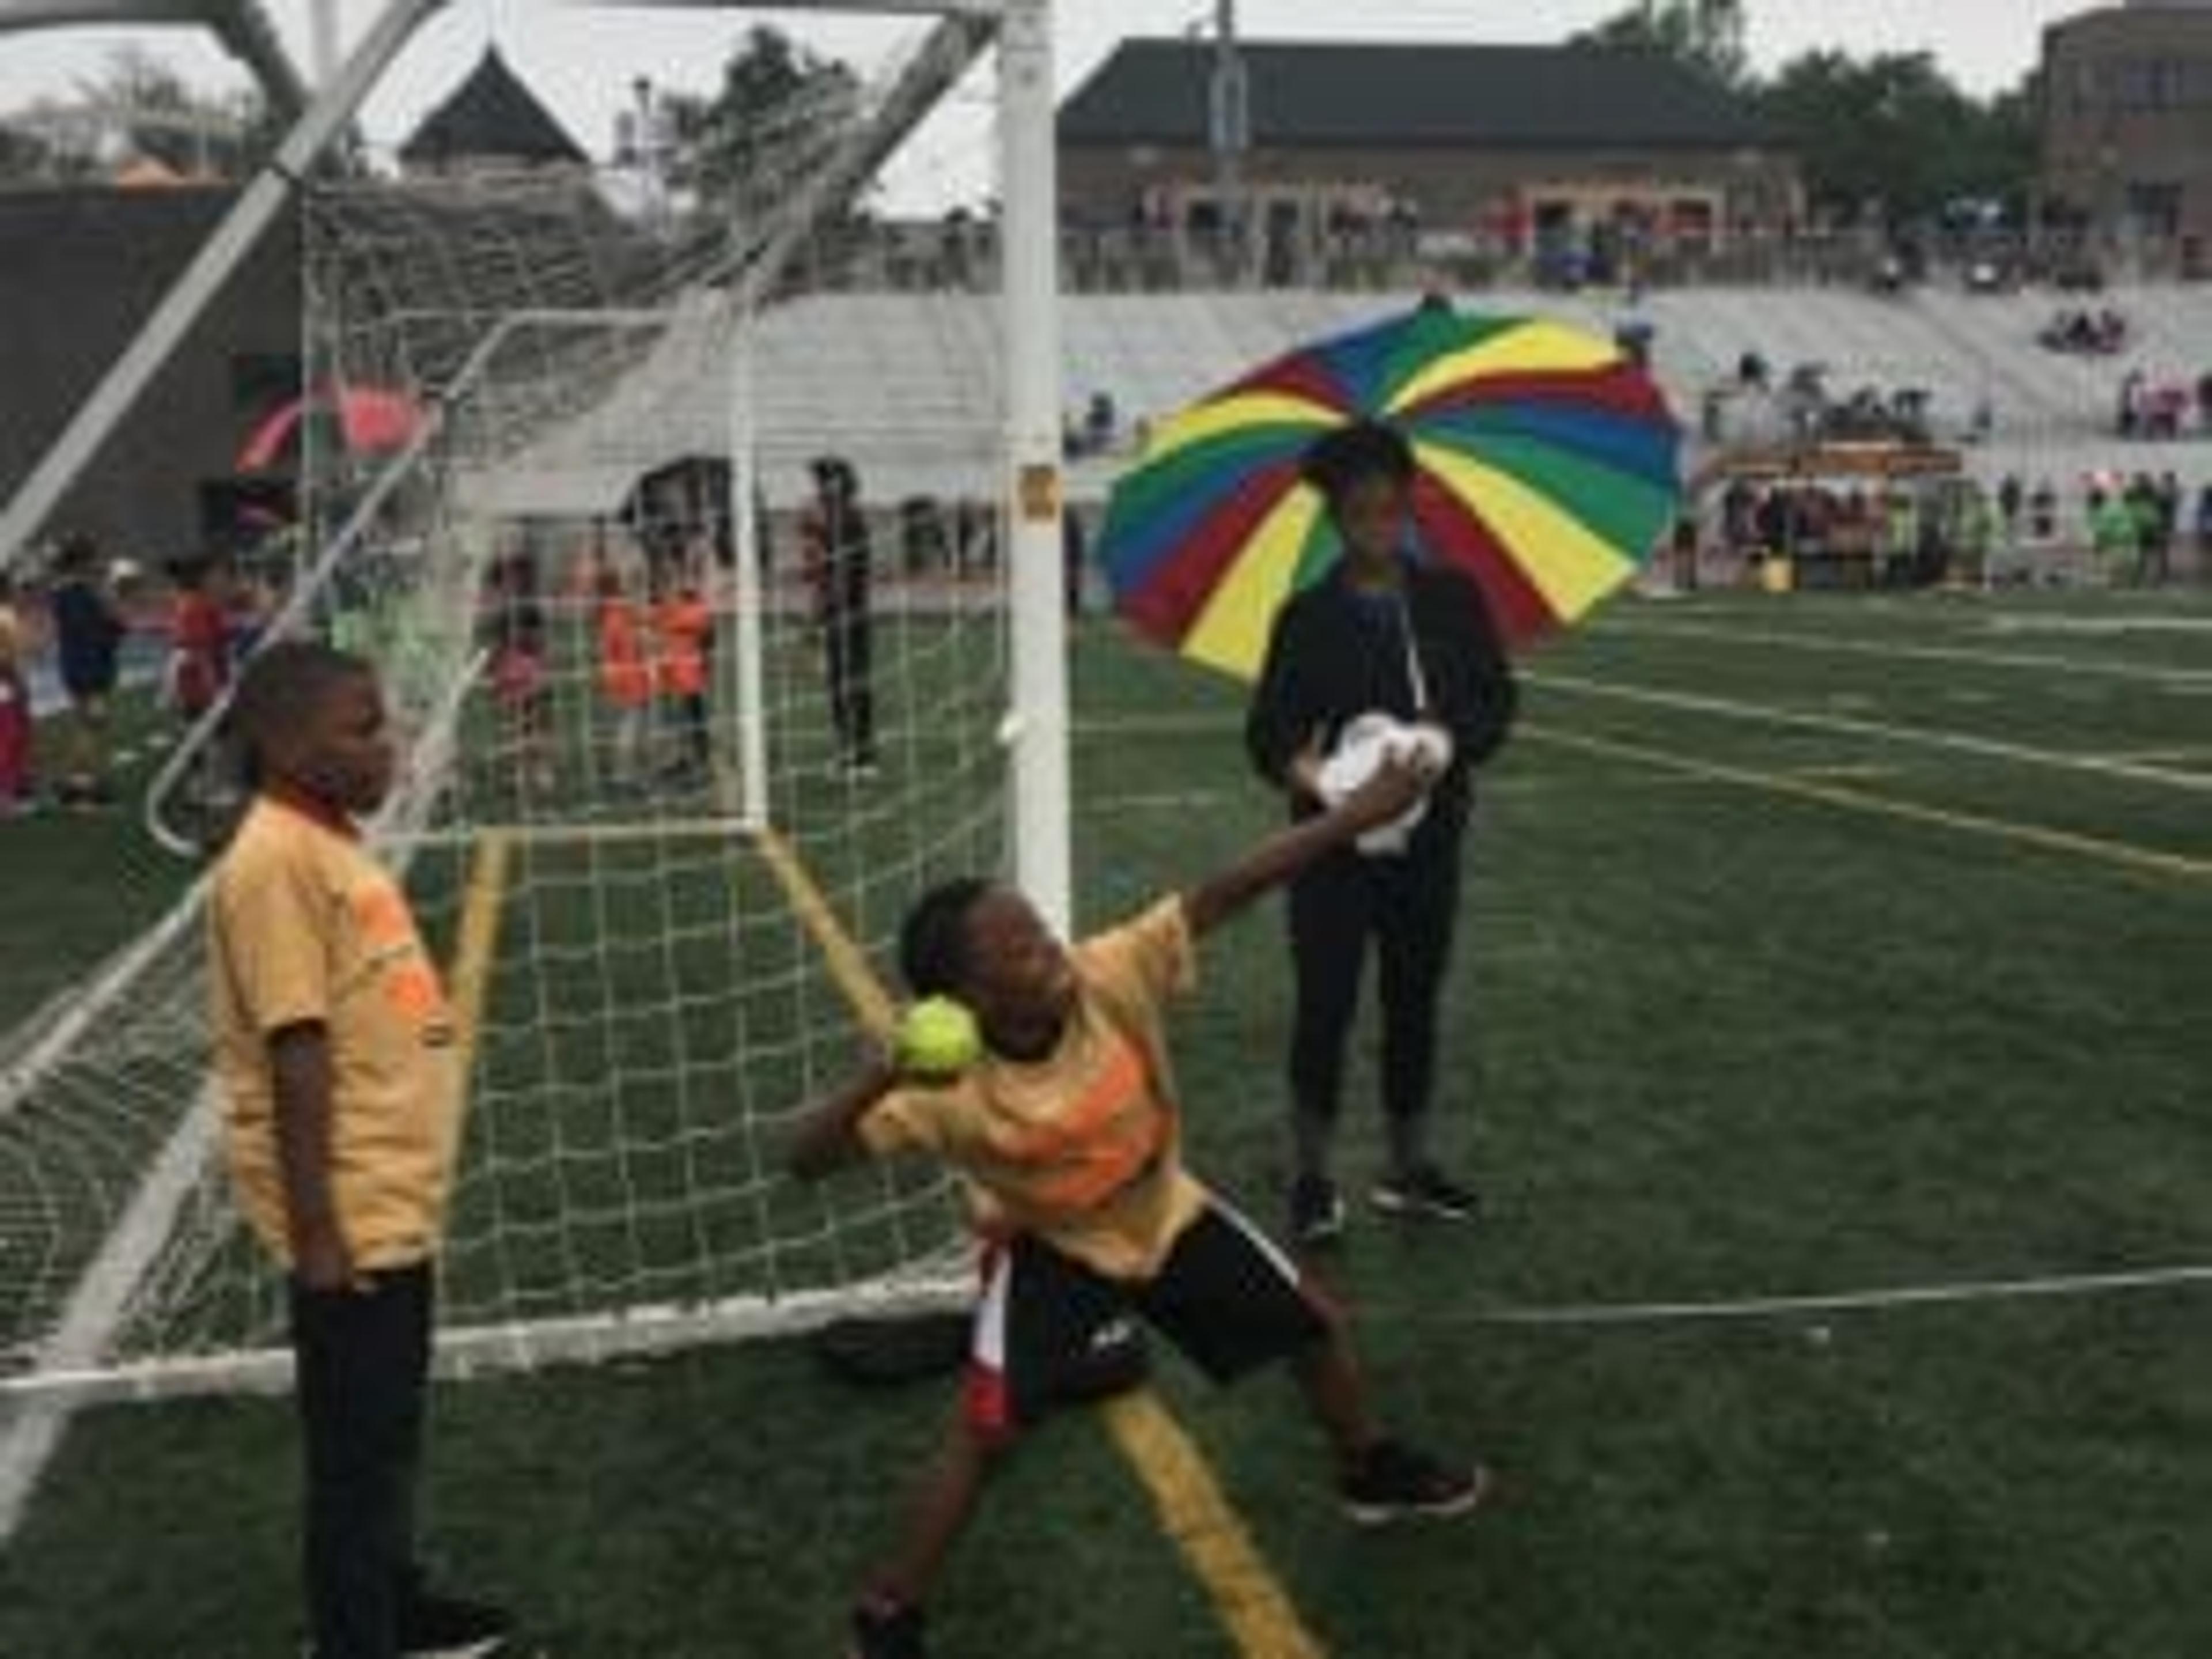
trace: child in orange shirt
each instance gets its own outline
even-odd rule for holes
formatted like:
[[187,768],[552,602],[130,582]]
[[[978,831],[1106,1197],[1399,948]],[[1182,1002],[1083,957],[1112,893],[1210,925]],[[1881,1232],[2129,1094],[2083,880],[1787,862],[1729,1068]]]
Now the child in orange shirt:
[[360,845],[354,822],[375,811],[391,789],[395,765],[379,687],[368,663],[319,643],[285,641],[264,650],[245,673],[232,714],[252,803],[215,871],[208,903],[212,1025],[234,1190],[254,1235],[289,1276],[290,1328],[307,1473],[303,1543],[313,1659],[397,1659],[403,1654],[490,1655],[503,1644],[507,1622],[498,1611],[427,1591],[413,1559],[414,1502],[429,1366],[434,1270],[455,1165],[463,1086],[453,1016],[400,887]]
[[168,685],[173,708],[187,725],[196,722],[215,706],[229,682],[231,664],[226,601],[228,586],[222,568],[212,560],[190,559],[175,562],[169,568],[174,590],[170,617],[171,658],[168,668]]
[[656,668],[660,696],[682,727],[683,769],[702,779],[708,772],[710,751],[707,694],[714,630],[712,611],[687,575],[680,570],[664,569],[662,589],[653,616],[658,650]]
[[602,568],[596,580],[599,690],[615,717],[611,777],[620,786],[641,781],[639,762],[653,690],[652,672],[647,660],[644,620],[637,605],[629,598],[618,572],[611,566]]
[[1486,1480],[1480,1467],[1437,1458],[1381,1433],[1369,1415],[1340,1313],[1249,1221],[1184,1171],[1180,1156],[1180,1104],[1164,1039],[1168,1006],[1194,981],[1194,941],[1319,859],[1405,812],[1435,781],[1425,757],[1395,758],[1337,806],[1276,834],[1234,866],[1119,927],[1065,948],[1018,893],[976,880],[951,883],[926,896],[908,918],[901,939],[902,970],[915,996],[956,996],[975,1018],[982,1052],[956,1076],[920,1075],[892,1060],[874,1065],[804,1124],[790,1156],[794,1173],[813,1179],[850,1162],[906,1151],[930,1153],[960,1172],[989,1220],[985,1286],[975,1316],[968,1389],[902,1548],[854,1612],[854,1651],[859,1659],[923,1659],[921,1600],[1011,1438],[1069,1402],[1106,1352],[1131,1342],[1133,1320],[1150,1322],[1218,1382],[1280,1361],[1290,1368],[1334,1455],[1339,1501],[1356,1524],[1464,1513],[1480,1502]]

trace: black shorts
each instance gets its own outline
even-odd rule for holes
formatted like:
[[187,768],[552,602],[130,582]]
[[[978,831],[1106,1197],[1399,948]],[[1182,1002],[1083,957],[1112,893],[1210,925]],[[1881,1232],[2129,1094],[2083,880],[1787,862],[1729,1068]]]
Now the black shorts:
[[1097,1395],[1098,1377],[1129,1365],[1141,1353],[1139,1317],[1162,1333],[1215,1382],[1227,1382],[1265,1364],[1305,1351],[1328,1336],[1331,1317],[1304,1285],[1296,1267],[1238,1213],[1216,1198],[1180,1236],[1155,1277],[1137,1282],[1112,1279],[1032,1237],[1021,1235],[987,1253],[982,1297],[976,1310],[967,1391],[967,1420],[980,1433],[1001,1437],[1040,1422],[1062,1404]]

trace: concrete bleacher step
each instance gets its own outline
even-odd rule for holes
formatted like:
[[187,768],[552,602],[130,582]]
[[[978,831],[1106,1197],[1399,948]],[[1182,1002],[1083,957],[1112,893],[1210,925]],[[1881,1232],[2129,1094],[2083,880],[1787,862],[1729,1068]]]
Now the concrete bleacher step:
[[[1831,392],[1844,397],[1862,386],[1926,387],[1936,394],[1939,432],[1958,431],[1976,398],[1989,393],[1998,419],[1993,442],[1969,458],[1974,471],[1991,477],[2010,470],[2066,481],[2088,471],[2178,468],[2193,483],[2212,471],[2212,445],[2130,446],[2111,434],[2112,392],[2130,361],[2191,379],[2212,365],[2212,295],[2175,289],[2124,291],[2109,298],[2137,321],[2137,344],[2127,357],[2086,363],[2041,350],[2033,334],[2060,302],[2053,295],[1978,296],[1927,291],[1898,301],[1842,289],[1661,291],[1632,311],[1613,292],[1561,295],[1502,290],[1461,295],[1462,308],[1501,314],[1545,314],[1605,334],[1632,313],[1656,327],[1655,368],[1686,426],[1694,431],[1703,391],[1730,379],[1744,350],[1759,351],[1779,380],[1797,362],[1826,363]],[[765,488],[778,506],[805,495],[805,457],[832,449],[854,457],[878,501],[905,493],[987,494],[994,487],[1003,330],[996,296],[966,293],[815,295],[767,312],[755,334],[755,378]],[[1415,294],[1285,292],[1073,295],[1061,303],[1064,390],[1072,413],[1100,392],[1111,397],[1124,437],[1139,420],[1158,420],[1270,358],[1314,339],[1385,318],[1417,302]],[[489,498],[511,509],[536,494],[576,510],[657,459],[726,450],[732,381],[697,307],[594,408],[533,445]],[[1125,454],[1077,469],[1077,494],[1101,493]]]

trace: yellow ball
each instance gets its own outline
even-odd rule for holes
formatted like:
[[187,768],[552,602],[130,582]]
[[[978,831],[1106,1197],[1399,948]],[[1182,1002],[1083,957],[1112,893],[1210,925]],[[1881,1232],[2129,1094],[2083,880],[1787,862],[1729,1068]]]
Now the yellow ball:
[[966,1070],[982,1056],[981,1032],[973,1014],[962,1004],[946,996],[932,996],[915,1004],[904,1015],[897,1032],[896,1052],[901,1070],[925,1078],[951,1078]]

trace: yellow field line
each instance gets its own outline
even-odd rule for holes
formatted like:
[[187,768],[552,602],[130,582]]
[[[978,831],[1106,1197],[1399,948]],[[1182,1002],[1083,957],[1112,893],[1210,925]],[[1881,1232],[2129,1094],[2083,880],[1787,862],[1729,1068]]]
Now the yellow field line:
[[505,833],[494,831],[481,837],[473,858],[449,976],[449,996],[455,1024],[459,1073],[465,1081],[470,1076],[495,955],[513,843]]
[[1524,724],[1518,735],[1538,741],[1683,775],[1803,799],[1847,811],[1884,817],[2033,847],[2039,850],[2093,860],[2136,872],[2192,881],[2212,880],[2212,861],[1985,815],[1933,807],[1773,771],[1692,759],[1646,746],[1573,734]]
[[[1103,1410],[1112,1438],[1153,1500],[1163,1528],[1213,1600],[1220,1619],[1246,1659],[1322,1659],[1325,1650],[1306,1628],[1218,1486],[1201,1454],[1152,1391],[1144,1389],[1109,1402]],[[896,1017],[891,999],[789,842],[772,829],[756,832],[757,845],[828,964],[833,980],[864,1027],[878,1036],[889,1034]]]
[[1206,1589],[1239,1651],[1253,1659],[1320,1659],[1326,1650],[1305,1626],[1222,1492],[1200,1453],[1152,1390],[1144,1389],[1109,1401],[1102,1410],[1113,1439],[1147,1488],[1164,1528]]
[[775,830],[764,829],[756,832],[756,843],[799,919],[823,955],[833,980],[864,1028],[874,1037],[888,1038],[896,1022],[896,1006],[860,949],[844,927],[793,846]]

